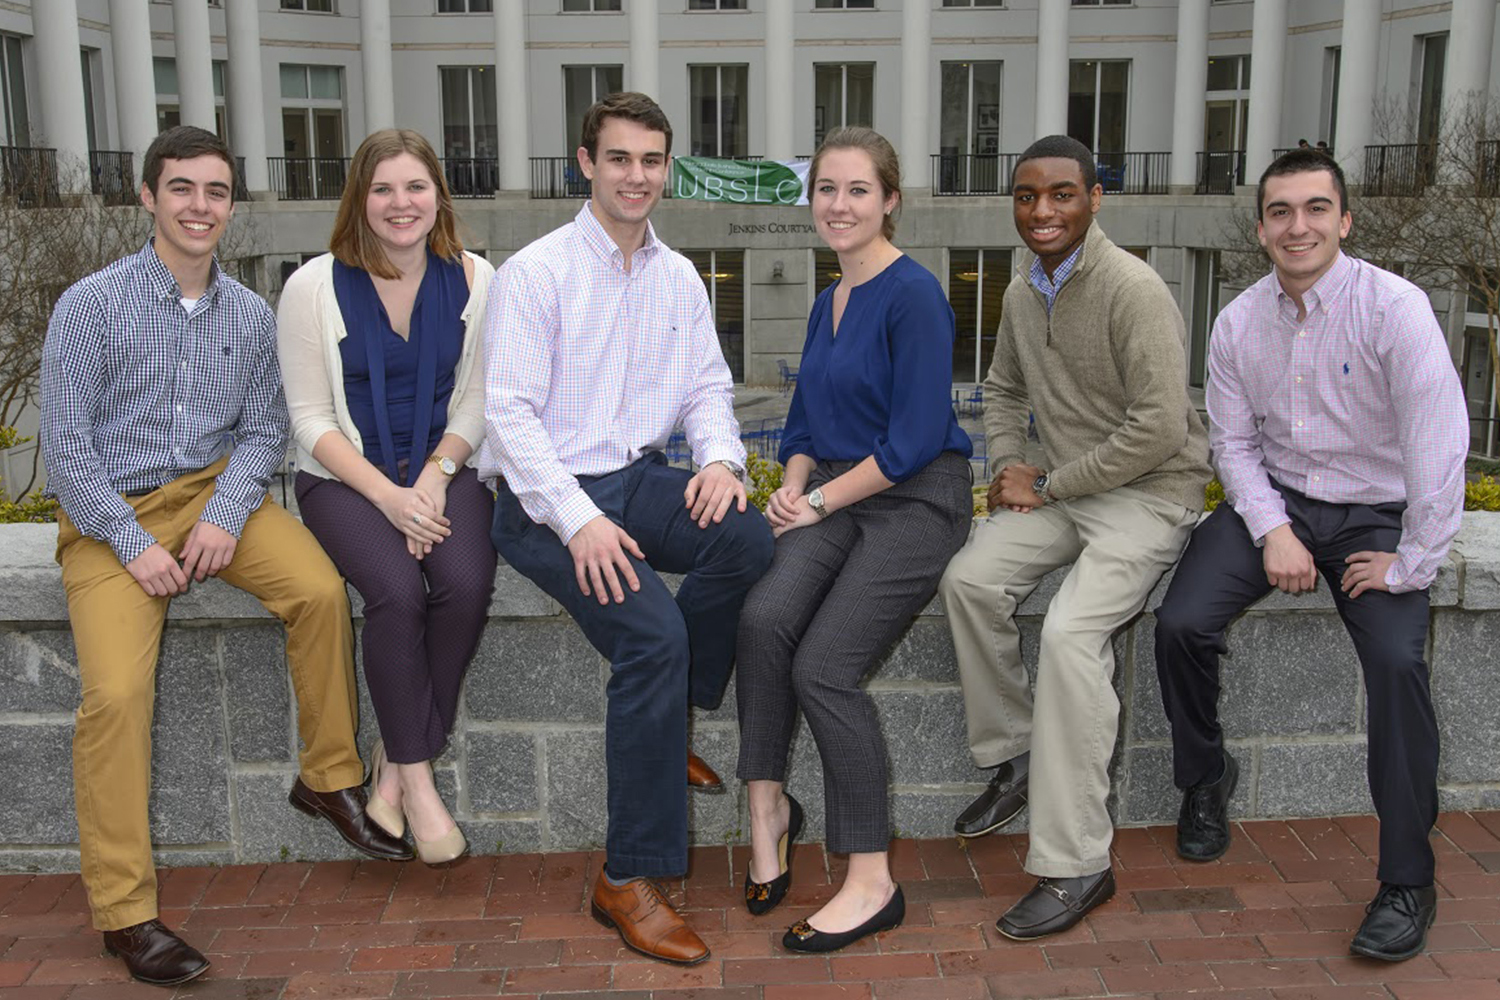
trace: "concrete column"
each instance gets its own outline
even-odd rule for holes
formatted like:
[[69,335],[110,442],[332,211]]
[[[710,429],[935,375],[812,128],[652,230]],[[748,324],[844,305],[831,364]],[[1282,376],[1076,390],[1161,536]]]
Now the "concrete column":
[[225,0],[228,50],[227,81],[227,98],[232,151],[244,161],[245,184],[248,191],[266,191],[270,189],[267,154],[266,119],[260,46],[261,40],[258,16],[258,0]]
[[[1381,5],[1377,0],[1344,0],[1336,131],[1332,139],[1336,156],[1351,184],[1362,184],[1365,146],[1372,144],[1382,18]],[[1259,67],[1252,65],[1252,77],[1259,72]]]
[[173,23],[181,124],[198,126],[212,132],[216,132],[215,99],[213,89],[211,35],[207,0],[173,0]]
[[929,106],[931,53],[931,4],[924,0],[903,0],[901,137],[899,147],[904,185],[914,190],[929,186],[931,182],[930,154],[935,151],[932,147],[932,110]]
[[1069,81],[1069,33],[1068,20],[1071,4],[1064,2],[1048,2],[1042,0],[1039,4],[1036,87],[1036,113],[1033,138],[1065,133],[1067,128],[1067,105]]
[[629,90],[643,93],[660,102],[659,73],[659,0],[631,0],[627,5],[629,12],[629,64],[626,68],[626,84]]
[[1195,186],[1198,154],[1203,148],[1206,85],[1209,0],[1179,0],[1177,32],[1170,184],[1179,187]]
[[38,65],[56,69],[49,72],[46,85],[40,87],[41,125],[27,141],[34,145],[56,148],[59,176],[63,191],[72,192],[89,191],[88,147],[81,65],[81,51],[76,0],[52,0],[33,8],[34,42]]
[[144,153],[157,132],[156,99],[149,24],[148,0],[109,0],[110,30],[117,118],[120,132],[119,148],[134,154],[134,176],[137,182],[141,181]]
[[1257,0],[1253,8],[1251,59],[1252,65],[1247,127],[1245,178],[1248,184],[1255,182],[1274,156],[1272,150],[1281,144],[1281,129],[1284,67],[1287,38],[1287,0]]
[[1469,105],[1478,95],[1480,100],[1488,97],[1491,75],[1491,53],[1496,17],[1497,0],[1453,0],[1445,73],[1442,109],[1445,116],[1462,116],[1479,110]]
[[796,154],[794,87],[794,60],[793,56],[794,28],[793,0],[766,0],[765,60],[764,69],[765,78],[766,154],[771,160],[788,160]]
[[362,0],[360,16],[362,77],[364,88],[365,124],[366,134],[395,126],[394,91],[389,0]]
[[509,191],[525,191],[529,189],[529,78],[525,26],[525,0],[499,0],[494,6],[497,102],[499,137],[500,188]]

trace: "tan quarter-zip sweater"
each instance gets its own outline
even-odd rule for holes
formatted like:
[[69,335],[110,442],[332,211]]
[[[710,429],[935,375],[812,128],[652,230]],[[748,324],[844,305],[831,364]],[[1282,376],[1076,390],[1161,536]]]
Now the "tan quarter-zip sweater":
[[987,446],[993,470],[1023,461],[1029,414],[1034,413],[1049,472],[1049,492],[1059,501],[1127,486],[1161,497],[1195,511],[1203,509],[1205,485],[1211,477],[1206,430],[1187,397],[1183,318],[1168,288],[1149,265],[1118,247],[1093,222],[1072,273],[1057,294],[1051,315],[1028,277],[1034,256],[1027,250],[1017,254],[1017,273],[1007,288],[994,358],[984,385]]

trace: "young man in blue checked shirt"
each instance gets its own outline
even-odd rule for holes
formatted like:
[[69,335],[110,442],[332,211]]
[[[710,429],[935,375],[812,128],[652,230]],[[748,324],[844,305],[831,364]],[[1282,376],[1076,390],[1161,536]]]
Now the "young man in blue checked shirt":
[[365,817],[361,762],[354,741],[356,705],[349,610],[344,583],[310,532],[267,496],[267,482],[285,454],[288,417],[281,389],[273,313],[263,300],[220,271],[214,252],[233,211],[234,162],[224,142],[200,128],[178,126],[155,139],[145,155],[141,201],[154,220],[152,239],[142,249],[69,288],[55,306],[43,351],[41,445],[51,490],[60,501],[58,548],[83,690],[74,737],[74,776],[82,877],[107,951],[122,957],[134,979],[161,986],[193,979],[208,967],[206,958],[159,922],[148,815],[155,672],[163,622],[171,597],[214,575],[251,593],[285,624],[303,748],[290,802],[303,812],[328,819],[348,843],[371,857],[406,861],[412,851]]

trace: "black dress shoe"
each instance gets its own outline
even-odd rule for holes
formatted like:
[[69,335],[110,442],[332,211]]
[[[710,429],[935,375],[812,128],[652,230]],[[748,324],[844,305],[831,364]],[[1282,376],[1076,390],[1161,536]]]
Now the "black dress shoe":
[[309,788],[299,776],[294,783],[288,797],[291,805],[308,815],[327,819],[345,841],[357,850],[375,859],[401,861],[412,860],[415,856],[412,848],[403,840],[392,836],[371,819],[365,811],[365,789],[359,786],[328,792],[316,792]]
[[793,951],[811,953],[824,953],[839,950],[869,935],[898,927],[904,919],[905,911],[904,893],[898,884],[890,900],[872,917],[857,927],[845,932],[835,933],[816,930],[806,921],[800,921],[787,930],[783,938],[783,947]]
[[1228,850],[1231,834],[1227,813],[1228,803],[1237,785],[1239,770],[1236,760],[1225,750],[1223,756],[1223,772],[1216,782],[1195,785],[1184,792],[1177,828],[1177,852],[1183,859],[1205,863],[1217,859]]
[[987,834],[1009,822],[1026,806],[1029,771],[1016,778],[1013,764],[1009,760],[997,767],[985,790],[955,820],[954,829],[959,836],[969,838]]
[[778,847],[781,870],[777,877],[768,882],[756,882],[751,879],[748,866],[745,881],[745,898],[747,908],[752,915],[760,916],[771,911],[781,902],[789,889],[790,883],[789,855],[791,845],[800,833],[805,818],[802,808],[795,798],[787,794],[790,805],[789,827],[780,839]]
[[1424,948],[1427,931],[1435,919],[1436,897],[1434,886],[1414,887],[1382,883],[1379,891],[1367,908],[1367,914],[1351,945],[1351,952],[1357,955],[1394,962],[1407,960],[1419,954]]
[[155,918],[126,928],[103,932],[104,948],[109,954],[123,959],[130,974],[135,979],[151,985],[172,986],[194,979],[206,971],[210,963],[204,956]]
[[1076,925],[1089,911],[1111,898],[1116,888],[1112,868],[1099,873],[1075,878],[1041,878],[1036,886],[1004,914],[996,924],[1001,933],[1014,940],[1029,940],[1064,931]]

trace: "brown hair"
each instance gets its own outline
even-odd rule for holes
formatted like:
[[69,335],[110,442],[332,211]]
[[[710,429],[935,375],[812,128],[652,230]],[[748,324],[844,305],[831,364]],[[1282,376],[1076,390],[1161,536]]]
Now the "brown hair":
[[393,280],[401,276],[369,226],[366,211],[366,202],[378,164],[406,152],[415,156],[427,170],[437,193],[436,223],[428,236],[428,245],[438,257],[457,260],[464,250],[456,232],[456,216],[450,191],[437,155],[428,141],[415,130],[389,128],[373,132],[360,144],[353,157],[330,239],[330,250],[338,260],[348,266],[358,267],[377,277]]
[[582,125],[581,146],[586,149],[590,160],[597,161],[598,135],[609,118],[618,118],[634,122],[650,130],[664,133],[666,140],[666,153],[670,155],[673,133],[669,121],[659,105],[646,94],[635,92],[619,92],[607,96],[590,107],[585,114]]
[[143,183],[155,196],[165,159],[187,160],[207,155],[219,156],[230,168],[230,196],[232,200],[237,170],[235,160],[225,142],[213,133],[195,126],[179,125],[160,133],[148,146],[143,162]]
[[821,160],[828,151],[840,149],[856,149],[865,152],[870,158],[876,174],[876,178],[882,189],[882,199],[894,194],[898,197],[894,212],[885,215],[882,224],[882,234],[888,241],[894,238],[897,218],[900,214],[901,182],[899,157],[889,141],[873,129],[857,126],[833,128],[827,135],[813,157],[808,173],[809,185],[815,185]]

